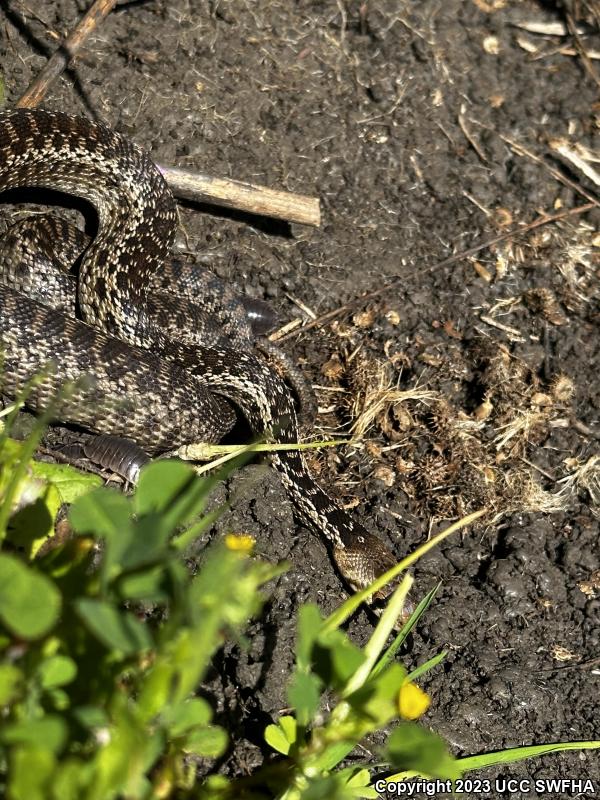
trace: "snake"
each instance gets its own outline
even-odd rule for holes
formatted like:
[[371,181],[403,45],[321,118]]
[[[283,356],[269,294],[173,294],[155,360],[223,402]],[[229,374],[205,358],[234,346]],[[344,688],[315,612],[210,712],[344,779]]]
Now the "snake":
[[[12,229],[4,238],[5,254],[0,256],[0,345],[3,357],[2,389],[10,397],[20,397],[27,387],[26,404],[38,412],[51,407],[54,418],[99,434],[127,438],[148,453],[159,454],[191,442],[217,443],[232,427],[240,411],[257,437],[292,446],[300,439],[294,396],[285,380],[253,344],[253,333],[240,329],[239,320],[228,327],[222,322],[210,326],[211,316],[224,306],[220,289],[212,287],[200,299],[181,268],[173,273],[170,260],[177,226],[176,201],[148,152],[106,125],[84,117],[38,108],[0,111],[0,192],[20,188],[50,190],[81,199],[96,212],[97,228],[79,262],[76,282],[65,267],[78,249],[58,227],[49,240],[38,227]],[[388,548],[332,500],[313,477],[300,450],[275,450],[270,457],[302,521],[323,537],[344,580],[354,589],[363,589],[397,562]],[[191,307],[200,308],[201,323],[186,324]],[[245,313],[249,326],[264,313],[251,307]],[[32,241],[37,250],[33,267],[30,254]],[[388,596],[388,587],[375,595],[375,600]],[[75,389],[60,393],[66,383]]]

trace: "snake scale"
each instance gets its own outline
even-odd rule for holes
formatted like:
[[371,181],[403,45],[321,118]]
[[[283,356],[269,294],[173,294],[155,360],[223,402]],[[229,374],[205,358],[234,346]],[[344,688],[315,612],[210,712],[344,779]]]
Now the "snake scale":
[[[38,410],[45,408],[67,381],[77,381],[77,392],[62,400],[57,415],[64,422],[78,424],[94,432],[127,437],[151,453],[160,453],[194,441],[216,442],[232,427],[238,407],[255,433],[281,443],[296,443],[298,435],[293,397],[286,383],[252,347],[224,343],[221,337],[207,344],[203,328],[184,332],[168,321],[179,316],[186,297],[170,297],[160,289],[176,231],[176,202],[157,168],[141,148],[102,124],[62,113],[38,109],[0,111],[0,191],[21,187],[52,189],[83,199],[95,209],[99,226],[78,267],[76,315],[65,308],[59,286],[48,300],[41,288],[62,280],[65,268],[54,264],[53,243],[49,243],[44,277],[35,286],[27,267],[14,254],[0,266],[0,341],[3,353],[3,390],[15,397],[31,377],[46,368],[45,375],[28,396],[28,404]],[[386,547],[335,504],[313,479],[299,451],[279,451],[270,456],[302,519],[327,540],[341,574],[352,587],[362,588],[396,562]],[[208,317],[219,299],[191,298],[202,303]],[[12,233],[13,245],[19,251],[20,235]]]

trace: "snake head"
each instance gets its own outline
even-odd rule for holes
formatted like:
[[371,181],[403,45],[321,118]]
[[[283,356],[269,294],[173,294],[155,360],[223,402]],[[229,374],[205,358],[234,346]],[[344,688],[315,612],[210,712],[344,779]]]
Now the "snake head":
[[[349,546],[334,548],[334,558],[342,575],[352,588],[359,591],[370,585],[374,580],[397,564],[397,560],[379,538],[366,532],[362,531]],[[376,611],[385,605],[385,601],[397,587],[401,579],[400,575],[372,595],[369,601]],[[407,599],[401,617],[403,621],[409,617],[413,610],[413,604]]]

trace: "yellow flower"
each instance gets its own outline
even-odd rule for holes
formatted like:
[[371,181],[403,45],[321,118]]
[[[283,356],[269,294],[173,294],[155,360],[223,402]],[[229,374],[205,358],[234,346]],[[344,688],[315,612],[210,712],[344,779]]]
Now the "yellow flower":
[[255,544],[255,540],[252,536],[244,534],[228,534],[224,537],[225,541],[225,545],[230,551],[246,553],[251,553]]
[[400,689],[398,697],[398,705],[400,717],[407,720],[415,720],[422,716],[427,710],[431,702],[430,698],[422,689],[412,682],[406,682]]

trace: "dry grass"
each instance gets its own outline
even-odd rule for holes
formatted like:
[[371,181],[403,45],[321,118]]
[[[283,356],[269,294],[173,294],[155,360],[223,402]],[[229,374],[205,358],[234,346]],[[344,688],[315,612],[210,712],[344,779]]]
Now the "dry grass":
[[389,384],[392,380],[389,367],[383,363],[374,362],[369,368],[363,363],[363,373],[355,378],[355,382],[363,385],[362,389],[357,389],[354,394],[352,406],[352,415],[353,421],[350,429],[354,438],[364,438],[378,422],[382,426],[385,419],[390,412],[398,421],[410,414],[410,409],[413,404],[422,403],[426,404],[440,397],[435,391],[423,389],[417,386],[408,390],[401,390]]

